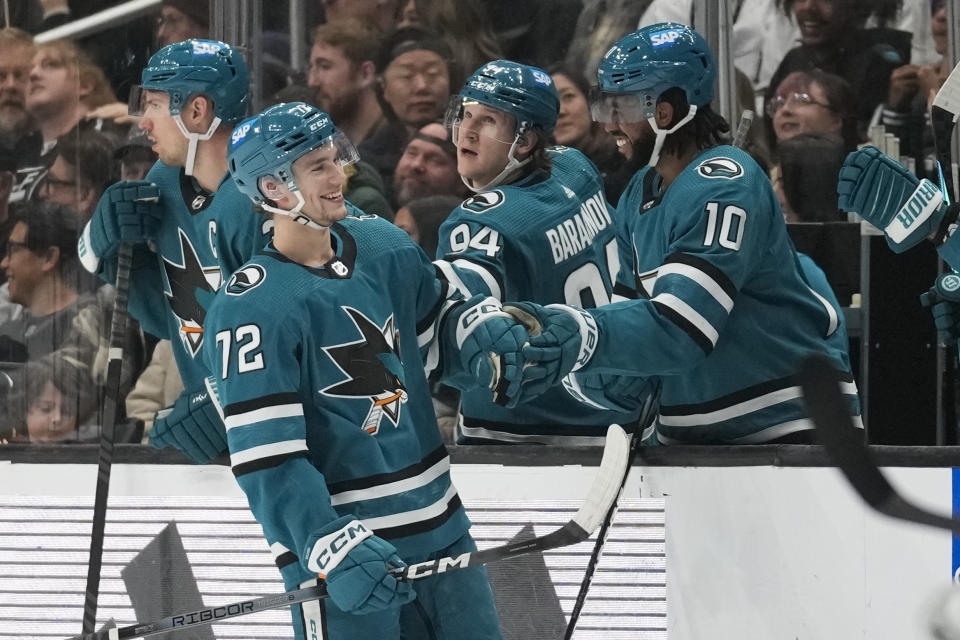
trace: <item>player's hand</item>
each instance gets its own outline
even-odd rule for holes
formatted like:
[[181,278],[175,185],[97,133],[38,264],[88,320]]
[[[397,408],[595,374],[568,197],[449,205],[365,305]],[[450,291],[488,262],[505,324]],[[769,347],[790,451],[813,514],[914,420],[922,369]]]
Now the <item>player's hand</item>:
[[99,202],[89,224],[89,239],[93,252],[101,259],[115,255],[121,244],[135,244],[148,242],[154,239],[161,222],[163,211],[159,204],[160,190],[155,184],[145,181],[126,181],[115,183],[106,189]]
[[179,450],[198,464],[208,463],[227,449],[227,444],[225,427],[215,406],[207,391],[189,393],[185,391],[178,398],[174,405],[156,412],[153,426],[149,433],[149,443],[156,448],[173,447]]
[[328,592],[333,603],[342,611],[360,615],[401,606],[413,600],[416,594],[410,583],[398,581],[388,570],[406,566],[393,545],[376,536],[359,521],[348,515],[331,522],[313,535],[308,558],[308,569],[326,581]]
[[857,213],[869,223],[883,232],[891,249],[898,253],[905,251],[936,233],[949,208],[944,204],[942,194],[936,185],[927,179],[920,180],[895,160],[881,153],[878,149],[868,146],[852,152],[848,155],[840,172],[838,183],[838,205],[844,211]]
[[562,383],[567,392],[580,402],[599,409],[623,412],[633,412],[646,406],[652,399],[656,399],[660,386],[658,379],[623,375],[574,372],[563,378]]
[[504,406],[518,393],[521,382],[521,370],[524,360],[522,352],[530,337],[526,329],[509,314],[504,312],[499,302],[492,298],[488,298],[475,305],[459,318],[457,337],[462,363],[480,386],[485,386],[493,392],[493,401]]
[[953,273],[947,273],[938,277],[931,289],[920,296],[920,301],[923,306],[931,308],[937,330],[938,343],[943,346],[948,346],[956,343],[960,337],[960,275]]
[[909,64],[898,67],[891,72],[889,83],[888,96],[886,104],[890,109],[901,112],[908,109],[910,101],[917,93],[919,89],[919,66]]
[[531,302],[517,302],[504,305],[504,311],[512,315],[526,326],[530,334],[529,344],[524,347],[519,393],[510,397],[509,407],[542,394],[545,390],[558,384],[568,374],[585,366],[592,357],[597,344],[598,334],[596,323],[590,315],[579,309],[565,305],[554,304],[545,307]]

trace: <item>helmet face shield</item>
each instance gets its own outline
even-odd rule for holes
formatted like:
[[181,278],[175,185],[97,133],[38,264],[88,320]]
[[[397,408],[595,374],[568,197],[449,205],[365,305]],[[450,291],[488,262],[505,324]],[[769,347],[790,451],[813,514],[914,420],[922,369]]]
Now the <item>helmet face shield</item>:
[[595,121],[604,123],[619,122],[633,123],[645,121],[654,115],[655,107],[655,97],[651,95],[634,93],[626,94],[613,94],[604,92],[596,86],[591,89],[588,97],[591,117]]
[[451,139],[454,145],[458,145],[461,136],[482,136],[510,146],[516,139],[517,134],[516,119],[511,115],[493,107],[488,106],[473,99],[454,96],[449,104],[445,117],[445,124],[451,131]]

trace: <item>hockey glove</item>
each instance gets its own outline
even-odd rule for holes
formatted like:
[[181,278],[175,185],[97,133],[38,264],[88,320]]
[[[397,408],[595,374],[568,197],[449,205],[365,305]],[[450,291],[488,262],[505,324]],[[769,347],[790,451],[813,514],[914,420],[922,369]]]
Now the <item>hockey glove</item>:
[[393,545],[373,534],[363,523],[348,515],[338,518],[313,534],[310,539],[307,568],[325,580],[330,598],[340,610],[359,615],[399,607],[413,600],[416,595],[411,584],[396,580],[389,572],[389,568],[399,568],[405,566]]
[[135,244],[144,243],[154,238],[159,227],[163,212],[159,204],[160,190],[155,184],[145,181],[126,181],[113,184],[105,190],[89,223],[80,241],[79,253],[86,267],[90,260],[88,248],[94,254],[93,263],[115,256],[121,244]]
[[505,405],[518,393],[521,380],[522,351],[529,338],[527,331],[509,314],[504,312],[499,302],[492,298],[486,298],[462,314],[458,321],[456,336],[462,364],[472,375],[478,386],[487,386],[493,393],[494,403]]
[[931,289],[920,296],[921,304],[926,307],[930,307],[935,321],[938,343],[944,347],[956,343],[960,337],[960,274],[948,273],[938,277]]
[[541,394],[547,389],[558,384],[566,375],[583,367],[589,362],[596,347],[598,336],[597,325],[590,315],[577,308],[558,304],[543,306],[528,302],[515,302],[504,306],[504,311],[511,314],[526,326],[530,334],[530,342],[523,350],[524,363],[521,372],[521,382],[519,394],[511,397],[510,407]]
[[[938,187],[927,179],[920,180],[895,160],[881,153],[878,149],[868,146],[852,152],[848,155],[840,172],[837,189],[839,208],[844,211],[857,213],[870,224],[883,232],[891,249],[898,253],[906,251],[933,234],[939,232],[948,208]],[[952,222],[957,215],[954,209],[946,222]]]
[[652,397],[658,393],[659,383],[656,379],[612,374],[599,374],[576,372],[563,377],[562,384],[568,393],[582,403],[598,409],[622,412],[632,412],[643,408]]
[[227,449],[227,444],[225,427],[216,408],[207,391],[189,393],[185,391],[179,397],[173,406],[161,410],[156,413],[153,426],[149,434],[149,443],[158,449],[169,446],[176,448],[198,464],[205,464]]

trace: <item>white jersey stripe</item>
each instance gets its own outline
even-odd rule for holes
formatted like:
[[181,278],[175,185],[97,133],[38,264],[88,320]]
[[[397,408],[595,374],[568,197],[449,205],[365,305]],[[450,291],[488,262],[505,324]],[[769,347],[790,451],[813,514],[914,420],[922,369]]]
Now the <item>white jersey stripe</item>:
[[721,304],[728,313],[733,309],[734,302],[718,283],[705,272],[692,266],[681,263],[672,262],[661,265],[657,272],[658,279],[666,275],[671,274],[682,276],[695,282],[699,285]]
[[268,457],[308,450],[305,439],[297,439],[278,442],[252,447],[241,451],[231,453],[231,465],[235,467],[241,464]]
[[272,555],[275,560],[284,554],[289,552],[290,550],[279,542],[275,542],[270,545],[270,550]]
[[469,299],[472,295],[470,291],[456,273],[456,271],[449,262],[442,260],[438,260],[433,263],[441,272],[450,285],[456,290],[460,292],[463,297]]
[[238,414],[227,416],[224,421],[226,430],[268,420],[290,417],[303,416],[303,406],[299,403],[294,404],[276,405],[261,408]]
[[820,302],[824,307],[828,315],[829,321],[826,337],[830,337],[837,329],[839,325],[839,318],[836,310],[830,302],[810,287],[808,289]]
[[403,526],[427,520],[442,515],[446,510],[450,501],[458,493],[452,484],[442,498],[432,504],[422,508],[374,518],[369,518],[362,520],[363,524],[373,530]]
[[[783,402],[802,397],[802,389],[797,385],[765,394],[718,410],[706,413],[677,416],[659,416],[659,421],[662,425],[674,427],[703,426],[737,418]],[[842,393],[856,395],[857,391],[856,383],[851,382],[843,382],[841,386]]]
[[681,299],[671,294],[666,293],[662,293],[651,299],[653,301],[658,302],[670,308],[682,316],[692,324],[715,346],[719,337],[718,331],[700,314]]
[[502,301],[502,292],[496,279],[488,270],[477,264],[464,259],[457,259],[452,262],[454,267],[472,271],[479,275],[489,290],[489,295],[497,299]]
[[351,490],[337,493],[331,495],[331,504],[335,506],[365,500],[381,498],[420,488],[428,484],[445,473],[449,472],[450,466],[449,456],[444,458],[416,476],[364,489]]

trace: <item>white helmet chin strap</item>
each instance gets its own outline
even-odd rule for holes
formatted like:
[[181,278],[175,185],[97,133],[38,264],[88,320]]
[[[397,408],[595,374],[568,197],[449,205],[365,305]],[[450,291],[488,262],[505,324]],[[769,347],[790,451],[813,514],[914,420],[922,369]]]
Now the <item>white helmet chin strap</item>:
[[330,225],[321,225],[300,212],[305,204],[304,199],[299,189],[291,192],[295,195],[297,202],[293,209],[287,210],[272,206],[265,203],[261,204],[261,208],[272,213],[287,216],[291,218],[297,223],[306,227],[317,230],[326,230],[330,228]]
[[480,187],[473,186],[468,178],[461,176],[462,181],[468,189],[475,193],[479,193],[500,185],[502,181],[505,177],[519,168],[524,166],[530,162],[532,158],[529,157],[522,161],[518,161],[514,156],[515,149],[520,139],[521,135],[518,133],[510,147],[507,158],[507,162],[503,169],[494,178],[484,185]]
[[212,121],[210,126],[206,132],[201,134],[191,132],[187,130],[181,118],[181,116],[178,112],[173,118],[181,132],[188,140],[188,153],[184,167],[186,176],[192,176],[196,154],[198,141],[203,140],[209,140],[221,122],[220,118],[215,116]]
[[676,131],[681,127],[693,119],[697,111],[697,105],[690,105],[688,114],[685,116],[676,124],[668,130],[660,129],[656,123],[655,116],[652,116],[647,119],[656,136],[654,147],[647,165],[653,167],[657,164],[662,146],[666,136]]

